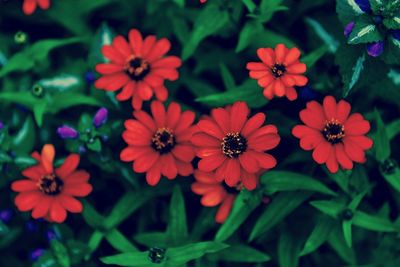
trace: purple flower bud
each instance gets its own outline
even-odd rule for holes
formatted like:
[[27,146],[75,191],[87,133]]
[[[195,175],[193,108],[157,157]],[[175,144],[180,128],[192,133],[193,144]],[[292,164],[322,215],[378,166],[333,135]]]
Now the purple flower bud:
[[40,248],[34,250],[30,253],[30,257],[28,257],[32,260],[30,261],[37,261],[45,252],[45,250]]
[[4,128],[4,124],[0,121],[0,130]]
[[98,110],[93,119],[93,123],[96,128],[100,127],[101,126],[107,121],[108,115],[108,110],[105,108],[103,107]]
[[63,139],[73,139],[78,137],[78,133],[74,128],[64,125],[60,127],[57,130],[58,135]]
[[11,220],[12,216],[12,210],[8,209],[9,210],[1,210],[0,213],[0,221],[4,222],[5,223],[9,222]]
[[373,57],[377,57],[382,54],[382,53],[384,49],[384,42],[382,41],[378,41],[373,43],[367,44],[367,51],[369,55]]
[[400,41],[400,30],[394,30],[393,33],[393,37],[398,40]]
[[370,12],[371,10],[371,6],[369,0],[355,0],[355,1],[362,11],[366,12]]
[[348,23],[345,27],[344,31],[344,35],[347,39],[349,37],[353,29],[355,24],[354,22],[352,22]]

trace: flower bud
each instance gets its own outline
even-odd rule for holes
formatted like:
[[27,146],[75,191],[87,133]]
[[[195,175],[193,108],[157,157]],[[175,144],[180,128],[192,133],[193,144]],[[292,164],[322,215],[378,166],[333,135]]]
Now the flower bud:
[[73,139],[77,138],[79,134],[78,133],[74,128],[64,125],[60,127],[58,127],[57,132],[59,136],[63,139]]
[[352,22],[348,23],[345,27],[344,31],[344,35],[347,39],[349,37],[353,29],[355,24],[354,22]]
[[107,121],[108,115],[108,110],[105,108],[103,107],[98,110],[93,119],[93,123],[96,128],[100,127],[101,126]]
[[377,57],[383,53],[384,47],[384,42],[382,41],[378,41],[373,43],[367,44],[367,52],[370,56],[375,57]]

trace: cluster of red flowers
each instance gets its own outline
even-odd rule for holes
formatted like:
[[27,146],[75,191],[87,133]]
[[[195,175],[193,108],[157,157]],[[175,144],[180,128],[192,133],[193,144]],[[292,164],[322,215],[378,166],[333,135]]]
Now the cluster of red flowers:
[[[168,99],[168,91],[164,84],[165,80],[176,81],[179,76],[177,69],[182,63],[177,56],[165,56],[172,46],[166,38],[158,40],[153,35],[143,38],[139,30],[133,29],[128,33],[128,41],[122,36],[117,36],[110,45],[105,45],[102,49],[103,55],[110,61],[96,65],[96,70],[102,75],[95,83],[96,88],[111,91],[123,90],[115,97],[121,101],[131,99],[134,118],[125,121],[125,130],[121,136],[128,145],[120,154],[121,161],[133,163],[132,168],[135,172],[145,173],[148,185],[154,186],[158,184],[162,176],[174,180],[178,175],[185,176],[194,175],[196,181],[192,186],[193,192],[202,196],[201,203],[205,206],[220,206],[216,216],[216,222],[223,222],[228,216],[237,192],[242,189],[253,190],[257,188],[259,176],[277,165],[276,159],[267,152],[277,147],[280,141],[277,126],[269,124],[265,125],[266,117],[264,113],[252,114],[246,103],[238,101],[226,107],[212,109],[210,116],[202,116],[195,125],[195,113],[191,111],[183,111],[178,103],[172,102],[167,107],[162,103]],[[365,163],[365,151],[372,147],[372,140],[365,136],[371,127],[360,113],[350,114],[350,104],[343,100],[338,102],[331,96],[326,96],[322,105],[315,101],[307,102],[307,108],[300,112],[300,118],[305,125],[297,125],[293,130],[293,135],[300,139],[300,147],[306,150],[314,150],[312,156],[317,163],[326,165],[329,171],[333,173],[338,171],[339,165],[344,169],[352,169],[354,162]],[[50,221],[63,222],[66,217],[66,210],[79,213],[83,207],[74,197],[88,195],[92,189],[88,182],[89,174],[84,171],[75,171],[79,162],[79,156],[74,154],[68,157],[60,168],[53,170],[54,147],[46,144],[41,155],[35,152],[32,156],[38,160],[39,164],[24,171],[23,175],[31,179],[13,182],[12,189],[21,193],[16,199],[16,206],[23,211],[32,210],[33,218],[45,218]],[[309,81],[303,74],[306,70],[306,64],[299,62],[300,50],[296,48],[288,48],[281,43],[274,48],[261,48],[256,51],[262,62],[251,62],[247,64],[250,78],[257,79],[266,99],[285,96],[290,100],[295,100],[297,96],[295,86],[303,86]],[[152,101],[150,105],[151,115],[142,109],[143,101],[151,100],[154,94],[157,100]],[[192,163],[196,156],[200,159],[195,170]]]

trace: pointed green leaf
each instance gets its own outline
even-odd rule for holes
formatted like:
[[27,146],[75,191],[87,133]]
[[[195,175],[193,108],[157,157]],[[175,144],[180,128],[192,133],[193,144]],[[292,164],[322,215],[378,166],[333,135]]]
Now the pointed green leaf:
[[345,241],[343,236],[341,227],[338,225],[335,227],[333,227],[333,230],[330,235],[328,241],[330,246],[335,250],[342,260],[349,264],[355,264],[356,262],[356,258],[354,250],[348,246],[347,245]]
[[338,14],[340,20],[345,24],[349,23],[350,21],[354,21],[356,18],[364,13],[355,1],[356,0],[337,0],[336,11]]
[[114,228],[105,235],[105,237],[112,247],[120,252],[128,252],[137,251],[138,249],[120,232],[115,228]]
[[239,35],[238,43],[236,47],[235,52],[240,52],[249,46],[256,37],[261,33],[263,29],[263,25],[257,20],[252,20],[248,22],[243,26]]
[[33,111],[35,120],[39,127],[41,127],[43,124],[43,118],[45,114],[47,107],[47,101],[44,101],[40,102],[33,107]]
[[321,46],[310,53],[304,56],[301,60],[301,62],[307,65],[307,69],[309,69],[314,66],[316,62],[322,58],[329,50],[329,48],[327,45],[323,45]]
[[279,266],[282,267],[297,267],[299,263],[299,256],[300,248],[298,240],[293,235],[289,234],[291,233],[287,230],[281,233],[278,243],[278,256]]
[[381,170],[381,173],[387,182],[398,192],[400,192],[400,171],[399,167],[395,167],[394,171],[390,173],[386,173]]
[[400,28],[400,15],[389,18],[387,18],[383,20],[384,25],[388,28],[391,29],[395,30],[399,30]]
[[169,215],[168,230],[169,240],[168,244],[171,246],[175,246],[181,244],[188,236],[187,221],[186,217],[185,202],[183,195],[179,186],[175,186],[173,192],[170,205]]
[[88,57],[88,63],[91,68],[94,68],[95,65],[101,63],[106,62],[107,60],[103,55],[101,51],[101,50],[104,45],[108,45],[112,43],[112,41],[114,38],[115,34],[114,34],[112,29],[109,27],[107,23],[102,23],[98,29],[92,41]]
[[217,261],[221,261],[251,263],[260,263],[265,262],[270,260],[270,257],[266,254],[249,246],[241,245],[231,245],[230,247],[219,252],[212,254],[207,257],[211,260]]
[[331,34],[327,32],[321,24],[317,21],[311,18],[306,18],[305,20],[307,24],[311,27],[318,36],[325,44],[327,46],[328,46],[330,52],[335,53],[339,45],[339,43]]
[[226,240],[238,229],[251,213],[261,202],[261,197],[260,193],[251,193],[247,191],[241,191],[237,197],[235,201],[232,209],[227,219],[218,231],[216,235],[215,240],[221,242]]
[[337,200],[323,200],[321,201],[311,201],[310,204],[314,207],[319,210],[323,213],[332,217],[336,219],[338,216],[346,207],[345,203],[343,203]]
[[355,44],[366,43],[375,42],[383,39],[382,38],[382,37],[378,30],[376,25],[371,22],[367,21],[360,20],[356,22],[354,27],[348,39],[348,43],[351,44]]
[[303,256],[313,252],[318,249],[321,245],[325,243],[329,236],[332,230],[335,221],[330,218],[330,217],[324,215],[319,218],[315,227],[306,241],[302,251],[299,255]]
[[13,150],[17,152],[18,153],[27,153],[31,152],[35,143],[36,137],[36,133],[34,123],[31,117],[32,116],[29,116],[24,123],[21,128],[18,132],[14,137],[12,141]]
[[267,231],[280,222],[294,210],[304,202],[311,194],[308,192],[282,192],[272,199],[272,201],[261,215],[257,221],[250,235],[249,240],[251,241],[258,237]]
[[163,264],[152,264],[148,257],[148,252],[130,252],[126,253],[116,255],[100,258],[100,259],[104,264],[122,266],[133,267],[154,266],[154,267],[159,266],[166,266]]
[[150,232],[148,233],[141,233],[137,235],[134,237],[135,241],[143,245],[150,247],[166,247],[168,243],[167,241],[168,239],[168,234],[164,232]]
[[375,110],[374,115],[375,115],[375,119],[377,126],[377,132],[373,135],[375,156],[376,158],[379,162],[383,162],[390,157],[391,153],[390,141],[389,140],[388,135],[386,131],[386,127],[383,121],[379,112],[379,111]]
[[271,194],[282,191],[297,191],[295,190],[313,191],[318,192],[330,195],[336,195],[336,193],[331,190],[322,183],[308,176],[300,174],[294,172],[282,171],[270,171],[261,176],[261,183],[265,186],[265,190],[266,194]]
[[400,229],[396,228],[394,224],[390,221],[387,219],[380,217],[372,215],[370,215],[361,211],[356,211],[352,220],[353,224],[357,226],[368,230],[380,232],[395,232],[400,230]]
[[347,245],[347,246],[352,247],[352,221],[343,221],[342,224],[343,233],[345,241]]
[[224,63],[220,63],[220,68],[221,74],[224,84],[225,89],[228,91],[235,88],[236,87],[234,78],[233,77],[233,76],[229,70]]
[[243,3],[246,7],[250,13],[253,13],[257,7],[257,5],[252,1],[254,0],[242,0]]
[[54,238],[51,242],[51,248],[56,260],[60,267],[69,267],[72,265],[71,264],[67,249],[66,248],[62,243],[55,239]]

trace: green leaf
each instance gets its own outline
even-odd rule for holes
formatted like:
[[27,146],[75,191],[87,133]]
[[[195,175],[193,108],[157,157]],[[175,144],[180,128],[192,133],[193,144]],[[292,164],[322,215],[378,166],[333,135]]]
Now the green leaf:
[[3,77],[8,74],[12,72],[19,71],[26,71],[30,70],[39,64],[47,59],[49,54],[53,49],[67,45],[84,41],[82,38],[74,38],[76,37],[57,40],[59,39],[50,39],[39,41],[35,43],[31,46],[26,48],[20,52],[15,54],[0,71],[0,77]]
[[91,141],[87,142],[87,147],[91,150],[96,152],[100,152],[102,148],[102,146],[101,142],[99,138],[95,138],[91,143]]
[[229,70],[224,63],[220,63],[220,68],[221,74],[223,81],[225,89],[228,91],[232,89],[236,88],[235,81],[233,77],[233,76]]
[[60,267],[70,267],[71,265],[70,260],[67,249],[66,248],[62,243],[55,239],[54,238],[51,242],[51,248],[55,257],[56,260]]
[[393,223],[387,219],[380,217],[372,215],[370,215],[361,211],[356,211],[354,214],[352,221],[354,225],[368,230],[380,232],[396,232],[400,230],[400,229],[397,229]]
[[200,102],[212,107],[217,107],[222,106],[233,103],[237,101],[244,101],[248,103],[249,107],[254,108],[260,107],[265,105],[269,101],[262,95],[262,88],[259,87],[254,80],[248,80],[233,90],[232,90],[221,93],[213,94],[205,96],[200,97],[195,100],[198,102]]
[[128,252],[137,251],[138,249],[122,234],[116,229],[114,228],[105,235],[105,237],[112,247],[120,252]]
[[255,239],[270,229],[274,226],[279,223],[287,216],[307,199],[311,194],[308,192],[282,192],[272,199],[272,201],[261,215],[254,226],[249,239],[251,241]]
[[342,224],[343,233],[345,241],[347,245],[347,246],[352,247],[352,221],[343,221]]
[[270,171],[261,176],[261,182],[265,187],[264,191],[269,195],[277,192],[284,191],[294,191],[298,190],[313,191],[322,193],[330,195],[336,195],[336,193],[331,190],[322,183],[308,176],[300,174],[294,172],[282,171]]
[[141,233],[137,235],[134,237],[135,241],[146,246],[151,247],[166,247],[168,243],[168,234],[164,232],[150,232],[148,233]]
[[258,15],[249,15],[250,17],[254,17],[258,19],[260,22],[265,23],[272,19],[273,16],[276,12],[288,10],[288,7],[284,6],[281,5],[283,1],[284,0],[262,0],[259,6],[260,14]]
[[32,116],[28,116],[21,128],[18,132],[14,137],[12,141],[13,150],[17,152],[18,153],[27,153],[31,152],[35,144],[36,137],[36,133],[34,123],[31,117]]
[[40,102],[33,107],[33,111],[35,120],[39,127],[41,127],[43,124],[43,118],[46,112],[47,106],[47,101],[44,101]]
[[115,35],[112,30],[108,25],[107,23],[103,22],[98,29],[91,43],[90,49],[88,57],[88,65],[93,69],[96,64],[106,62],[107,60],[103,55],[101,51],[101,50],[104,45],[110,45]]
[[49,106],[48,111],[53,114],[57,113],[62,110],[70,108],[76,106],[80,105],[99,106],[105,106],[99,101],[93,97],[78,93],[72,92],[61,92],[63,93],[56,94],[52,99]]
[[385,128],[387,133],[388,139],[391,140],[399,134],[400,134],[400,119],[398,119],[391,122],[392,123],[387,124]]
[[215,240],[221,242],[226,240],[238,229],[251,213],[261,202],[261,197],[260,193],[251,193],[247,191],[241,191],[237,197],[235,201],[232,209],[227,219],[218,231],[216,235]]
[[168,260],[165,267],[179,266],[188,262],[192,260],[200,258],[206,254],[210,253],[214,253],[220,251],[230,246],[224,243],[216,242],[201,242],[197,243],[193,243],[182,247],[168,249],[166,253]]
[[342,22],[342,23],[346,24],[350,22],[355,20],[356,18],[364,13],[355,1],[356,0],[337,0],[336,11],[338,14],[339,18]]
[[175,246],[181,244],[187,239],[188,235],[187,222],[185,206],[185,201],[183,195],[179,186],[175,186],[173,192],[171,200],[169,213],[168,232],[169,237],[168,244],[171,246]]
[[344,261],[349,264],[355,264],[356,262],[356,258],[354,250],[348,246],[347,245],[345,241],[343,236],[341,226],[340,228],[338,224],[337,226],[333,228],[328,240],[329,244],[337,253],[342,259]]
[[341,212],[345,209],[346,205],[340,201],[336,200],[322,200],[320,201],[311,201],[310,203],[313,207],[330,216],[336,219]]
[[328,47],[330,52],[334,53],[337,51],[339,44],[337,40],[330,34],[329,34],[319,22],[311,18],[306,18],[305,20],[308,25],[312,28],[317,35],[325,44]]
[[329,47],[327,45],[323,45],[321,46],[305,56],[300,61],[307,65],[307,69],[309,69],[313,67],[315,63],[319,60],[329,51]]
[[297,267],[299,263],[299,256],[300,248],[298,240],[293,235],[289,234],[291,233],[287,230],[281,233],[278,243],[278,256],[279,266],[282,267]]
[[216,261],[240,262],[247,263],[260,263],[265,262],[270,260],[270,257],[266,254],[253,248],[249,246],[241,245],[231,245],[230,247],[219,252],[209,255],[208,259]]
[[386,131],[386,127],[383,121],[379,112],[379,111],[375,110],[374,113],[375,119],[377,126],[377,132],[373,135],[374,145],[375,158],[380,162],[382,163],[387,159],[389,158],[391,154],[391,150],[390,143],[387,132]]
[[382,38],[382,37],[378,30],[376,25],[369,21],[365,20],[360,20],[356,21],[355,25],[348,39],[348,43],[351,44],[355,44],[366,43],[375,42],[383,39]]
[[253,41],[256,38],[262,33],[263,29],[263,25],[257,20],[251,20],[244,25],[239,35],[238,43],[236,47],[235,52],[240,52],[249,46]]
[[38,81],[38,85],[42,86],[43,87],[47,90],[56,91],[63,91],[70,90],[77,87],[81,86],[83,82],[81,78],[79,76],[70,74],[61,74],[54,77],[45,79],[42,79]]
[[399,30],[400,28],[400,15],[389,18],[385,18],[383,21],[384,24],[387,28],[395,30]]
[[229,16],[227,12],[219,8],[216,4],[210,3],[204,7],[200,14],[196,19],[192,33],[188,42],[184,45],[182,55],[182,59],[185,60],[189,58],[194,52],[201,41],[207,37],[214,34],[225,26],[229,21]]
[[93,228],[98,230],[102,231],[106,229],[104,219],[104,217],[99,214],[89,202],[83,200],[84,209],[83,210],[83,214],[82,214],[87,224]]
[[324,215],[319,218],[315,227],[306,241],[302,251],[299,256],[303,256],[311,253],[318,249],[321,245],[325,243],[329,236],[332,230],[335,221],[330,218],[330,217]]
[[257,7],[255,3],[254,4],[253,0],[242,0],[243,3],[246,7],[250,13],[253,13]]
[[104,264],[113,265],[134,267],[145,266],[162,266],[164,265],[156,264],[152,264],[148,257],[148,252],[130,252],[126,253],[120,254],[114,256],[110,256],[101,258],[100,259]]
[[384,173],[381,169],[381,173],[386,181],[398,192],[400,192],[400,169],[397,167],[396,167],[393,173]]

